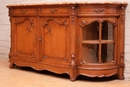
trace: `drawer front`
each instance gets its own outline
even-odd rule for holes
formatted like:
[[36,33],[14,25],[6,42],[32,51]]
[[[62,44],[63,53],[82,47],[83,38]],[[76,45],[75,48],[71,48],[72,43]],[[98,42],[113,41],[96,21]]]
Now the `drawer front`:
[[78,9],[78,13],[85,14],[119,14],[119,8],[112,7],[108,6],[102,6],[104,7],[99,6],[95,6],[91,7],[93,6],[89,6],[87,7],[79,7]]
[[57,7],[51,8],[53,7],[49,8],[41,8],[40,10],[40,14],[44,14],[42,15],[47,14],[68,14],[69,12],[69,8],[65,7]]
[[36,9],[32,8],[16,8],[14,9],[13,10],[13,14],[20,14],[24,15],[29,14],[36,14]]

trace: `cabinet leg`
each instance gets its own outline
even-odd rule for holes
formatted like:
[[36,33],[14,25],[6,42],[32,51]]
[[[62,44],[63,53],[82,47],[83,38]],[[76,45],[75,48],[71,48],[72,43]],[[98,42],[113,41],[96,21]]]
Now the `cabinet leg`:
[[120,80],[124,80],[124,76],[123,76],[119,74],[118,77]]
[[70,73],[70,79],[71,81],[75,81],[76,79],[76,68],[75,55],[73,54],[72,53],[71,60]]
[[10,63],[9,69],[10,67],[10,69],[14,68],[15,64],[14,63]]
[[70,77],[70,79],[73,83],[76,79],[76,77]]
[[124,78],[124,71],[123,73],[124,69],[125,68],[119,68],[118,78],[121,80],[125,79]]

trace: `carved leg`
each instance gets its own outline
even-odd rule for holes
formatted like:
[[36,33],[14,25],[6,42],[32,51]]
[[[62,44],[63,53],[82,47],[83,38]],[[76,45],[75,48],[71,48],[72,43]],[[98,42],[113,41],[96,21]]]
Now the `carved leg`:
[[75,81],[76,79],[76,68],[75,55],[73,53],[71,57],[71,61],[70,74],[70,79],[71,81]]
[[10,63],[10,64],[9,68],[11,69],[16,65],[14,63]]
[[124,69],[125,68],[119,68],[118,78],[121,80],[125,79],[124,78],[124,71],[123,73]]
[[70,79],[73,83],[76,79],[76,76],[71,76]]

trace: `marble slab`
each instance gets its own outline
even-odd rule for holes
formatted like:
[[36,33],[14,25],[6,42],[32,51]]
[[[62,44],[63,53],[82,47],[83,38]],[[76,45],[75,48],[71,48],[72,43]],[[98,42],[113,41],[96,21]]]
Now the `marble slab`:
[[41,1],[35,2],[37,1],[33,2],[28,2],[16,3],[7,5],[7,7],[18,6],[29,6],[42,5],[54,5],[67,4],[126,4],[128,3],[124,0],[116,1],[118,0],[72,0],[74,1],[68,0],[63,0],[65,1],[61,0],[63,1],[59,0],[57,1],[53,2],[55,1]]

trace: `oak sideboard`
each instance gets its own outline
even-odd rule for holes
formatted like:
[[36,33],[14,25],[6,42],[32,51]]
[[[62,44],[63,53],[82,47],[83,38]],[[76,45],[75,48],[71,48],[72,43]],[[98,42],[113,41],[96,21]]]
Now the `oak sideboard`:
[[70,77],[70,81],[74,81],[78,75],[82,75],[90,77],[107,77],[117,75],[119,79],[124,79],[124,41],[125,19],[125,9],[128,3],[113,2],[115,3],[78,3],[42,4],[43,3],[37,4],[18,4],[8,5],[10,21],[11,31],[11,46],[9,55],[10,67],[11,69],[15,65],[22,67],[31,67],[36,70],[47,70],[59,74],[67,73]]

